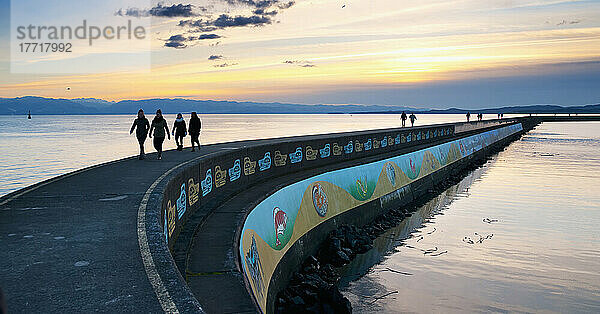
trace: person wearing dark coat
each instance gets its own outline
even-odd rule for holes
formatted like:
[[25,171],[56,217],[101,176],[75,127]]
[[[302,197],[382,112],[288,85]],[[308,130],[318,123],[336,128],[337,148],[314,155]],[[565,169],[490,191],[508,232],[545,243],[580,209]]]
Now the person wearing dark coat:
[[201,121],[198,116],[196,112],[192,112],[191,117],[189,121],[189,127],[188,131],[191,138],[192,150],[190,151],[194,152],[195,151],[194,144],[197,144],[198,148],[198,150],[200,150],[200,146],[199,137],[201,129]]
[[158,153],[157,159],[162,160],[162,146],[165,139],[165,134],[170,141],[170,135],[168,127],[167,122],[162,115],[162,112],[159,108],[156,112],[156,115],[152,121],[149,133],[149,137],[152,138],[154,136],[153,142],[154,146]]
[[174,135],[177,146],[177,150],[182,151],[184,144],[184,138],[187,134],[187,129],[185,121],[181,113],[179,113],[174,123],[172,131],[172,135]]
[[139,109],[137,118],[134,121],[132,126],[130,130],[131,135],[135,129],[136,131],[136,135],[139,145],[140,150],[139,159],[141,160],[145,158],[144,145],[145,141],[147,137],[150,126],[148,119],[146,118],[142,109]]
[[402,127],[405,127],[406,119],[407,121],[407,116],[405,112],[403,111],[401,115]]
[[414,123],[417,119],[417,118],[414,114],[413,112],[409,117],[409,118],[411,122],[411,127],[414,127]]

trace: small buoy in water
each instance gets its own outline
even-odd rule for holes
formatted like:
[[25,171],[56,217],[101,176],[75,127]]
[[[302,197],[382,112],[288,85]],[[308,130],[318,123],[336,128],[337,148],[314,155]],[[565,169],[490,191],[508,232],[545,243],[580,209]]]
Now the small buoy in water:
[[31,113],[29,110],[28,115],[28,119],[33,119],[31,117]]

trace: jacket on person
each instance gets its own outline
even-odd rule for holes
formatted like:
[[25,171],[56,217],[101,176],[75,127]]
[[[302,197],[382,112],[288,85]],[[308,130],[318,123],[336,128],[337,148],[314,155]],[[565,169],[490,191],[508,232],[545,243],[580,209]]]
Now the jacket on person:
[[195,118],[191,117],[189,123],[189,127],[188,132],[189,130],[190,135],[199,135],[201,128],[201,120],[197,117]]
[[173,128],[174,133],[178,136],[182,136],[182,137],[186,135],[187,129],[186,125],[185,120],[181,119],[176,119],[174,123]]
[[156,137],[160,138],[164,138],[169,131],[168,127],[167,122],[163,117],[159,118],[155,117],[152,122],[151,129],[153,129],[153,136]]
[[135,119],[131,128],[130,133],[132,133],[136,128],[136,134],[137,138],[145,138],[147,137],[150,126],[148,119],[144,117],[145,118],[137,118]]

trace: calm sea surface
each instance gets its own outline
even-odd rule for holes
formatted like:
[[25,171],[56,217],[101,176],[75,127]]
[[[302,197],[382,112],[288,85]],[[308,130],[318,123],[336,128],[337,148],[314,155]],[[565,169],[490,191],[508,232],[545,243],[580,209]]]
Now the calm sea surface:
[[356,313],[379,312],[387,313],[406,312],[421,313],[522,312],[600,313],[600,123],[544,123],[520,140],[513,143],[484,166],[421,208],[412,216],[376,240],[375,249],[359,257],[344,269],[343,292],[350,300]]
[[[34,116],[30,121],[24,116],[0,116],[0,196],[43,180],[78,169],[100,163],[135,155],[138,151],[136,136],[128,134],[135,115],[61,116]],[[204,115],[200,116],[202,123],[201,143],[206,144],[253,139],[373,129],[398,127],[400,123],[399,115],[382,114],[378,115]],[[417,125],[463,121],[464,115],[418,115]],[[165,149],[175,149],[174,139],[165,142]],[[171,129],[176,115],[165,115]],[[146,140],[146,152],[154,152],[151,141]],[[185,140],[189,146],[189,136]],[[190,120],[187,114],[184,119]],[[147,116],[150,121],[153,116]],[[488,114],[488,118],[495,117]]]

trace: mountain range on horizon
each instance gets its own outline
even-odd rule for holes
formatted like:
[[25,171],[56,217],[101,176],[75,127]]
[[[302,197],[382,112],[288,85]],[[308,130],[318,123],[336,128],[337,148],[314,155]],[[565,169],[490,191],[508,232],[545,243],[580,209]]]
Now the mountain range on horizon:
[[59,99],[34,96],[26,96],[11,98],[0,98],[0,115],[23,115],[28,113],[46,115],[63,115],[110,114],[135,114],[141,107],[148,113],[152,113],[160,107],[164,113],[187,113],[194,111],[205,114],[303,114],[386,113],[397,114],[403,111],[420,114],[463,114],[467,112],[474,112],[488,114],[509,113],[600,113],[600,104],[573,106],[565,106],[544,104],[507,106],[474,110],[469,110],[452,107],[447,109],[416,108],[408,106],[394,105],[351,104],[343,105],[321,104],[310,105],[302,104],[250,102],[205,100],[195,100],[178,98],[110,101],[93,98]]

